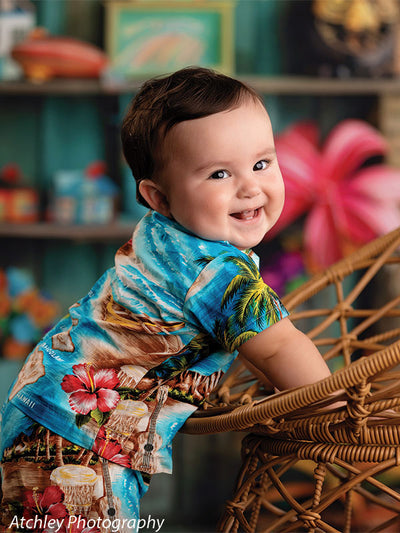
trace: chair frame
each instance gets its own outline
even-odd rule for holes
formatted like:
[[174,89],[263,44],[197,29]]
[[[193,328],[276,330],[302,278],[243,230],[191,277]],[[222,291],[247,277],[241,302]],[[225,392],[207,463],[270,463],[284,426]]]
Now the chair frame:
[[[199,434],[233,431],[245,431],[249,433],[243,440],[241,469],[232,499],[228,502],[218,531],[229,532],[325,531],[331,533],[356,531],[359,510],[369,505],[378,506],[384,519],[378,524],[371,524],[370,531],[400,531],[400,494],[390,487],[382,475],[400,464],[400,370],[396,368],[400,363],[400,285],[374,309],[369,306],[371,297],[382,291],[382,273],[400,284],[400,228],[371,242],[316,276],[282,299],[294,322],[298,322],[320,349],[325,359],[340,367],[329,377],[317,383],[267,396],[264,386],[239,364],[217,389],[204,409],[199,411],[186,422],[183,432]],[[293,486],[285,482],[288,472],[305,464],[311,471],[313,490],[300,498],[292,494]],[[332,306],[317,308],[323,290],[336,300]],[[338,520],[329,510],[342,505],[344,520]],[[364,307],[363,295],[369,305]]]

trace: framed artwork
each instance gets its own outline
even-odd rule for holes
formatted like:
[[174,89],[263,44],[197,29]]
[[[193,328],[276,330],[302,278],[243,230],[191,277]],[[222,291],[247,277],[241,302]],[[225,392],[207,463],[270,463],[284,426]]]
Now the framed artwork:
[[106,49],[111,61],[112,70],[126,78],[141,77],[169,73],[186,66],[194,65],[208,67],[229,74],[234,72],[233,21],[233,6],[233,0],[141,0],[119,1],[109,0],[106,4]]

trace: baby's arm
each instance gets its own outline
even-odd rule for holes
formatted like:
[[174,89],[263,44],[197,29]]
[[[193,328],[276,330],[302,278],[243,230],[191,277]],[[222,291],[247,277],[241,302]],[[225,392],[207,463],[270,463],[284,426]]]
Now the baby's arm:
[[239,352],[241,356],[265,375],[277,389],[282,390],[313,383],[331,375],[329,369],[313,342],[293,325],[289,318],[285,318],[255,336],[241,346]]

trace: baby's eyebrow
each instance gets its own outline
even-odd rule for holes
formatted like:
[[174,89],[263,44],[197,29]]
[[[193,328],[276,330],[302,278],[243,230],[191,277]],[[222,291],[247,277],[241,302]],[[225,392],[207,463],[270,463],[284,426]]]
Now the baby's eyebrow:
[[257,153],[255,157],[257,158],[267,156],[274,156],[276,155],[276,151],[275,146],[271,146],[264,149]]
[[229,162],[223,161],[210,161],[203,164],[201,165],[195,169],[195,172],[198,173],[204,172],[210,170],[222,168],[226,168],[229,164]]
[[[224,161],[217,160],[213,161],[208,161],[202,164],[195,168],[194,173],[201,173],[207,171],[218,169],[222,169],[226,168],[230,165],[230,161]],[[276,151],[275,146],[269,146],[265,148],[254,154],[254,159],[257,160],[266,157],[272,157],[276,156]]]

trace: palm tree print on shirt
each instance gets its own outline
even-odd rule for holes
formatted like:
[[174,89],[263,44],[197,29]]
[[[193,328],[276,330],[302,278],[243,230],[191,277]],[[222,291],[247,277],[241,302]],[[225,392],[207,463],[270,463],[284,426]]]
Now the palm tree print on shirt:
[[[259,327],[267,327],[281,320],[282,316],[281,304],[277,295],[269,286],[265,284],[254,261],[250,258],[246,257],[227,256],[224,260],[225,264],[230,262],[238,267],[238,273],[231,281],[225,291],[221,303],[221,310],[226,309],[231,301],[238,296],[233,305],[233,313],[223,324],[220,320],[216,320],[215,329],[216,335],[223,345],[232,352],[259,332],[251,329],[242,331],[246,326],[254,320]],[[200,264],[207,264],[212,261],[213,257],[206,257],[199,260]]]
[[160,378],[164,380],[171,379],[187,370],[199,361],[204,359],[209,356],[212,351],[216,347],[211,336],[206,333],[199,333],[175,355],[171,356],[170,358],[148,372],[147,376]]

